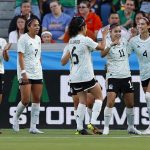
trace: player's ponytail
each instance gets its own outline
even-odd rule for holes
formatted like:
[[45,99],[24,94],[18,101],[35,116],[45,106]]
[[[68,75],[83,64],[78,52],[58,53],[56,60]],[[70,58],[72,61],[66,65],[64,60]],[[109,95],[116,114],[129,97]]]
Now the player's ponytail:
[[86,25],[84,18],[80,16],[74,16],[71,21],[69,25],[68,31],[70,38],[75,37],[81,30],[82,32],[82,27]]

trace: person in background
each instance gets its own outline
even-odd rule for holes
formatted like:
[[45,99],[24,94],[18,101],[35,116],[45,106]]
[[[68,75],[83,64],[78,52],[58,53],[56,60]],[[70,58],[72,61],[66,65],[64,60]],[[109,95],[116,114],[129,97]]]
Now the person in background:
[[150,1],[148,0],[142,0],[141,3],[140,11],[143,11],[148,19],[149,17],[150,19],[149,15],[150,17]]
[[[109,29],[111,24],[117,23],[118,25],[120,21],[120,20],[119,16],[117,12],[112,12],[110,15],[108,20],[109,24],[106,26],[105,26],[99,30],[97,35],[97,39],[98,43],[100,41],[102,41],[102,31],[106,28],[108,28]],[[125,28],[121,26],[121,36],[126,38],[128,40],[130,38],[130,34],[128,32]],[[110,37],[110,33],[108,33],[107,37],[111,38]]]
[[31,7],[32,13],[38,17],[40,20],[41,18],[40,10],[39,6],[41,6],[40,3],[42,3],[43,0],[16,0],[15,17],[16,16],[21,14],[21,4],[26,1],[27,2],[31,2]]
[[37,35],[40,29],[40,25],[38,20],[33,18],[28,20],[27,23],[28,32],[21,36],[17,44],[18,59],[17,60],[17,72],[19,84],[21,95],[21,100],[18,104],[16,110],[16,112],[13,117],[13,129],[15,132],[19,132],[19,118],[23,111],[24,111],[25,107],[27,107],[30,101],[31,99],[32,101],[31,112],[31,116],[30,127],[29,132],[33,134],[38,134],[43,133],[43,132],[36,128],[39,118],[40,110],[40,100],[42,92],[43,84],[43,77],[41,61],[41,38]]
[[103,25],[105,26],[108,25],[108,19],[110,15],[110,14],[112,11],[112,0],[99,0],[98,4],[98,8],[96,12],[97,12],[97,15],[98,13],[100,17],[101,17]]
[[59,42],[63,42],[64,35],[71,20],[71,17],[68,15],[62,12],[62,7],[60,3],[58,2],[60,1],[55,0],[51,0],[50,4],[49,4],[51,12],[51,13],[46,14],[43,19],[42,26],[42,31],[50,31],[52,33],[53,37],[53,39],[57,42],[55,43]]
[[134,18],[135,14],[134,10],[135,6],[135,4],[134,0],[126,0],[126,2],[124,6],[125,7],[124,10],[119,10],[118,12],[120,20],[120,25],[126,28],[127,29],[131,28],[133,25]]
[[[7,43],[5,39],[1,38],[0,39],[0,105],[2,101],[3,91],[3,85],[4,81],[3,80],[4,72],[4,68],[3,59],[6,61],[10,60],[9,59],[8,50],[7,52],[6,46],[7,48]],[[2,133],[0,130],[0,135]]]
[[48,31],[44,31],[43,33],[42,31],[41,38],[42,43],[48,43],[46,44],[51,43],[55,43],[55,42],[52,38],[52,33]]
[[135,16],[133,24],[133,27],[129,28],[128,33],[130,34],[130,38],[135,36],[139,34],[138,33],[137,24],[138,24],[140,19],[143,17],[145,17],[145,13],[141,11],[140,11],[136,13]]
[[[27,20],[31,18],[34,18],[39,20],[40,23],[40,21],[37,16],[36,17],[33,13],[32,15],[31,8],[31,3],[28,1],[26,0],[22,2],[21,5],[21,13],[18,15],[24,16],[26,19]],[[11,21],[9,25],[8,32],[9,34],[11,31],[15,31],[17,28],[17,20],[18,16],[15,16]],[[41,34],[41,31],[38,33]]]
[[69,15],[71,18],[75,15],[76,11],[76,5],[77,7],[76,1],[78,0],[59,0],[61,5],[63,6],[63,12]]
[[24,35],[25,28],[26,18],[23,16],[17,16],[17,21],[16,19],[17,23],[17,24],[16,28],[17,26],[16,30],[10,32],[9,35],[9,43],[17,43],[18,41],[18,40],[23,33]]
[[85,0],[84,0],[80,2],[78,6],[79,15],[78,13],[78,15],[82,16],[85,20],[87,27],[88,30],[91,31],[91,35],[92,33],[96,40],[97,34],[99,29],[102,28],[102,22],[99,16],[97,15],[96,14],[96,13],[90,11],[91,8],[90,3],[89,1]]

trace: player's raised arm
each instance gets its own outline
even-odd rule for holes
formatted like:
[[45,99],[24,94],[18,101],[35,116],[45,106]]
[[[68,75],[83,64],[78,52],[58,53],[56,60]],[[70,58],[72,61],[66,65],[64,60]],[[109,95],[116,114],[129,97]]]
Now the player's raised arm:
[[105,48],[106,42],[106,37],[108,33],[109,29],[108,31],[108,28],[105,28],[102,32],[102,38],[103,36],[102,41],[98,42],[98,47],[97,45],[96,50],[101,50],[102,52]]

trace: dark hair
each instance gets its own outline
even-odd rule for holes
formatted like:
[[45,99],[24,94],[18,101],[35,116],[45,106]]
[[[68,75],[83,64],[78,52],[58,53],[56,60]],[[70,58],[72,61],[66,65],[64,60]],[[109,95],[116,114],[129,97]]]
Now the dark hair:
[[136,27],[137,26],[136,21],[136,17],[138,14],[142,14],[143,17],[145,17],[145,13],[143,11],[139,11],[135,14],[134,18],[133,27]]
[[110,17],[110,16],[115,14],[116,15],[117,14],[119,16],[117,12],[113,11],[115,12],[111,12],[109,15],[109,19]]
[[[23,19],[25,22],[26,25],[26,20],[25,16],[18,15],[16,21],[16,27],[18,38],[19,36],[19,29],[17,25],[18,18],[19,19]],[[25,32],[25,27],[24,30]]]
[[69,25],[68,31],[70,38],[76,36],[81,30],[82,32],[82,27],[86,25],[84,18],[81,16],[74,16],[71,21]]
[[112,23],[114,24],[111,24],[109,29],[110,31],[116,27],[121,26],[117,23]]
[[21,4],[21,8],[23,4],[26,3],[30,3],[30,4],[32,3],[28,0],[23,0]]
[[79,6],[81,3],[86,4],[87,7],[90,8],[91,8],[91,5],[89,0],[83,0],[79,2]]
[[27,33],[29,31],[28,28],[29,27],[30,27],[32,22],[35,20],[39,21],[38,22],[40,21],[36,18],[31,18],[26,21],[25,29],[25,33]]
[[[134,2],[135,5],[135,0],[129,0],[132,1]],[[127,1],[128,0],[125,0],[125,4]]]

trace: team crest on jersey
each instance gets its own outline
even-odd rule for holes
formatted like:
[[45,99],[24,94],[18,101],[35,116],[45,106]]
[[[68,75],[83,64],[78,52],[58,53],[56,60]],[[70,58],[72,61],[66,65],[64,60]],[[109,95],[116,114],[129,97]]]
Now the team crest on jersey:
[[113,85],[111,84],[109,84],[108,89],[112,90],[113,89]]

